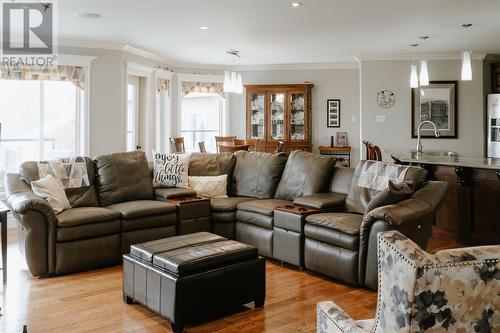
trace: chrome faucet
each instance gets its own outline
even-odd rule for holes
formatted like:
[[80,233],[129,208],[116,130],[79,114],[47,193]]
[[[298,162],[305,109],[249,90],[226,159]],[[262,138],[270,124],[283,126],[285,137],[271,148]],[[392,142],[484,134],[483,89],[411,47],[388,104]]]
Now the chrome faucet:
[[439,137],[439,129],[438,131],[436,124],[431,121],[427,120],[420,123],[417,130],[418,137],[417,142],[417,154],[422,154],[423,152],[421,141],[421,127],[425,124],[430,124],[433,126],[436,138]]

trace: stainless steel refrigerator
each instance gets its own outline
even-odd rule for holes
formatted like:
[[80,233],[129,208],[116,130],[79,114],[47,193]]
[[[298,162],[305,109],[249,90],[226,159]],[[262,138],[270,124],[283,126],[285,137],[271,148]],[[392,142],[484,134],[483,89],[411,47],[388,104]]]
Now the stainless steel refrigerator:
[[487,138],[487,143],[488,157],[496,158],[500,158],[500,94],[488,94],[488,121],[487,125],[488,129]]

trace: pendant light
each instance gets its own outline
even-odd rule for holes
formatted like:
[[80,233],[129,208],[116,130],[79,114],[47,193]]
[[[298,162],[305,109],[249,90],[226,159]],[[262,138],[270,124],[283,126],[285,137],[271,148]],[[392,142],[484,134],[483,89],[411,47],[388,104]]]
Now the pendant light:
[[467,30],[473,25],[471,24],[463,24],[462,26],[464,29],[464,43],[465,45],[464,50],[462,53],[461,76],[461,80],[464,81],[468,81],[472,80],[472,76],[471,55],[471,51],[468,50],[467,39]]
[[419,45],[417,44],[410,44],[410,45],[412,48],[412,56],[413,60],[411,65],[410,80],[410,87],[413,88],[417,88],[419,85],[419,83],[417,71],[417,66],[415,63],[415,58],[413,50]]
[[[419,83],[421,86],[425,86],[429,85],[429,84],[428,61],[426,59],[422,59],[420,62],[420,68]],[[422,43],[426,41],[429,37],[427,36],[423,36],[419,37],[422,41]],[[424,50],[425,51],[425,47]],[[425,52],[424,53],[425,56]]]
[[[224,71],[224,84],[223,86],[224,92],[231,93],[241,94],[243,91],[242,78],[241,74],[234,71]],[[232,60],[236,60],[241,57],[238,50],[229,50],[225,52],[235,57]],[[234,63],[237,61],[233,61],[233,65]]]

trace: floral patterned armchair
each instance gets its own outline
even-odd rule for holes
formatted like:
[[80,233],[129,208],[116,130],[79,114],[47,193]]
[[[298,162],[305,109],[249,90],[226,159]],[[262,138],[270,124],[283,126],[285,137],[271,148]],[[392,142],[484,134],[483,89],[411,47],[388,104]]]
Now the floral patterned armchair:
[[500,332],[500,246],[484,246],[440,251],[433,255],[425,252],[396,230],[378,234],[378,254],[379,290],[376,319],[356,321],[352,319],[333,302],[322,302],[317,305],[317,332],[329,332],[354,333],[377,332],[457,332],[464,333],[468,332],[491,333]]

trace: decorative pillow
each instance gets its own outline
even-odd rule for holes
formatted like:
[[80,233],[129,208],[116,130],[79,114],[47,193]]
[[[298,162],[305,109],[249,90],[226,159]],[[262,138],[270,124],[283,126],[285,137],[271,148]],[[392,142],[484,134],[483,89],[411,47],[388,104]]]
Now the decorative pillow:
[[389,180],[388,183],[388,187],[373,197],[368,204],[366,211],[367,213],[378,207],[394,204],[399,202],[411,196],[414,192],[414,182],[403,182],[396,184]]
[[154,159],[153,166],[153,185],[160,187],[175,187],[184,188],[188,187],[188,173],[190,154],[177,154],[159,153],[153,152]]
[[189,176],[189,187],[197,192],[198,196],[210,198],[227,198],[227,183],[228,175],[212,176]]
[[61,183],[51,175],[49,174],[43,178],[39,180],[31,182],[31,186],[34,193],[39,196],[45,199],[56,214],[61,213],[63,210],[71,208],[70,204],[68,200],[65,192]]

